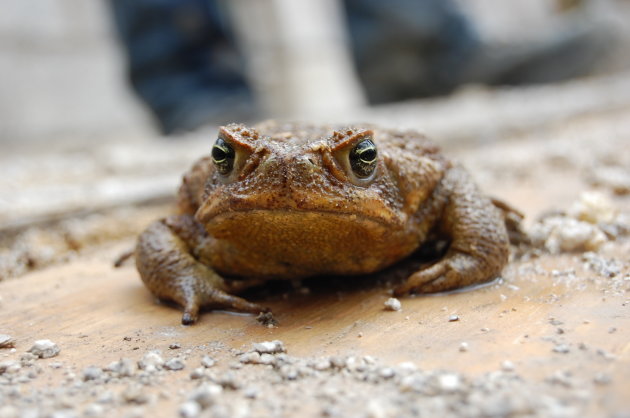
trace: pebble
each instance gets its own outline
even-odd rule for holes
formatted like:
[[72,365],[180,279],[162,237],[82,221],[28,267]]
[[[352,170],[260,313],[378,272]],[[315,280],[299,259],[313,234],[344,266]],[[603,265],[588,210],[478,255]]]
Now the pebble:
[[504,360],[501,364],[501,369],[506,372],[511,372],[515,370],[515,366],[513,362],[509,360]]
[[469,344],[466,342],[461,342],[459,347],[459,351],[462,352],[467,352],[469,349]]
[[172,343],[170,344],[169,345],[169,349],[173,350],[182,348],[180,343]]
[[188,397],[188,401],[196,402],[202,409],[206,409],[211,406],[221,397],[223,390],[222,386],[214,384],[203,384],[192,391]]
[[6,360],[1,362],[0,363],[0,375],[7,373],[8,374],[14,373],[20,370],[22,367],[19,362],[18,362],[14,360]]
[[148,396],[142,391],[142,387],[138,385],[128,386],[128,388],[122,392],[122,396],[125,402],[129,404],[145,404],[149,402]]
[[92,403],[87,406],[84,411],[84,415],[90,417],[99,417],[104,415],[105,410],[103,406],[99,404],[95,403]]
[[180,417],[185,418],[192,418],[196,417],[200,414],[201,410],[200,406],[197,402],[191,401],[187,401],[180,405],[179,409],[179,413]]
[[43,359],[57,356],[60,352],[59,346],[53,342],[49,340],[46,339],[42,340],[36,340],[34,345],[27,351],[38,357]]
[[216,363],[216,361],[211,357],[207,355],[204,355],[201,360],[201,365],[206,368],[209,368],[213,367]]
[[611,379],[610,376],[604,373],[600,372],[601,373],[597,373],[593,379],[593,383],[600,385],[607,385],[611,383]]
[[396,298],[388,298],[384,303],[385,309],[391,311],[400,311],[402,308],[401,302]]
[[136,367],[135,363],[131,360],[127,358],[121,358],[121,360],[110,363],[105,369],[113,374],[118,377],[130,377],[134,375],[136,371]]
[[458,315],[450,315],[448,319],[449,322],[455,322],[460,320],[458,319],[460,319]]
[[205,375],[205,368],[201,367],[197,367],[199,368],[196,368],[191,372],[190,377],[191,379],[195,380],[203,378]]
[[154,372],[161,369],[164,364],[164,360],[161,356],[159,351],[148,351],[138,363],[139,369],[145,370],[149,372]]
[[446,392],[454,392],[461,388],[461,380],[460,376],[454,373],[446,373],[438,376],[438,381],[440,389]]
[[174,357],[166,362],[165,364],[164,362],[164,368],[168,370],[174,371],[181,370],[185,368],[185,362],[182,358],[176,357]]
[[565,344],[558,344],[554,346],[552,350],[553,352],[560,353],[564,354],[569,352],[570,350],[570,349],[569,345]]
[[4,334],[0,334],[0,348],[13,348],[15,345],[15,343],[10,335]]
[[86,381],[97,380],[103,376],[103,371],[100,367],[94,366],[88,366],[83,370],[82,375],[83,380]]
[[254,343],[252,349],[252,350],[261,354],[265,353],[272,354],[278,353],[282,353],[286,352],[283,342],[278,340],[271,341],[266,341],[259,343]]

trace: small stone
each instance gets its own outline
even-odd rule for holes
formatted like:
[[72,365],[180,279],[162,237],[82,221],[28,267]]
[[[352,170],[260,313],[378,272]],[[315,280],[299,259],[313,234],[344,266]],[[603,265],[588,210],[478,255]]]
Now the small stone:
[[501,369],[506,372],[511,372],[515,370],[515,366],[513,362],[509,360],[504,360],[501,364]]
[[278,325],[278,321],[276,320],[271,312],[260,312],[256,319],[260,324],[269,328],[273,328],[277,326]]
[[206,368],[209,368],[213,367],[216,363],[216,361],[211,357],[207,355],[204,355],[201,360],[201,365]]
[[134,385],[129,387],[122,392],[122,396],[125,402],[129,404],[146,404],[149,400],[148,396],[143,392],[141,386]]
[[462,342],[461,344],[460,342],[459,351],[462,352],[467,352],[469,348],[469,344],[466,342]]
[[191,401],[187,401],[180,405],[178,410],[180,417],[185,418],[195,418],[200,414],[201,410],[201,406],[197,402]]
[[255,351],[251,352],[245,353],[239,357],[239,361],[242,363],[247,364],[259,364],[261,356],[259,352]]
[[611,383],[611,379],[610,376],[604,373],[600,372],[601,373],[597,373],[593,379],[593,383],[600,385],[607,385]]
[[4,334],[0,334],[0,348],[14,348],[15,344],[15,343],[10,335]]
[[83,380],[86,381],[97,380],[103,376],[103,370],[100,368],[96,366],[88,366],[83,370],[82,375]]
[[191,372],[190,377],[191,379],[195,380],[203,378],[205,374],[205,368],[201,367],[197,367],[199,368],[196,368]]
[[0,375],[5,374],[10,374],[18,372],[22,367],[19,362],[12,360],[6,360],[1,362],[0,363]]
[[172,343],[170,344],[169,345],[169,349],[173,350],[182,348],[180,343]]
[[34,344],[28,351],[33,354],[40,358],[50,358],[58,355],[60,351],[59,347],[53,342],[49,340],[46,339],[42,340],[37,340]]
[[253,351],[257,352],[261,354],[266,353],[270,354],[281,353],[286,352],[283,342],[278,340],[272,341],[266,341],[259,343],[253,343]]
[[113,362],[108,365],[105,369],[106,371],[110,372],[117,377],[130,377],[134,375],[136,371],[136,367],[135,363],[131,360],[127,358],[123,358],[118,361]]
[[603,349],[597,349],[596,352],[597,354],[607,360],[615,360],[615,355]]
[[103,406],[97,403],[94,403],[87,406],[84,411],[84,415],[90,417],[99,417],[104,415],[105,410]]
[[220,397],[223,391],[223,387],[215,384],[205,384],[200,386],[190,393],[188,400],[193,401],[199,405],[202,409],[206,409],[214,404]]
[[385,309],[391,311],[399,311],[402,309],[401,302],[396,298],[388,298],[384,303]]
[[243,394],[245,398],[251,399],[255,399],[258,397],[259,393],[258,389],[257,389],[253,387],[249,387],[249,388],[244,389]]
[[264,353],[260,355],[260,357],[259,364],[270,365],[272,365],[276,363],[276,359],[272,354]]
[[25,353],[20,356],[20,362],[22,366],[32,366],[34,362],[38,357],[35,355],[29,352]]
[[315,370],[322,371],[330,369],[332,366],[331,360],[327,359],[321,359],[314,364],[313,367]]
[[218,383],[224,388],[234,390],[240,389],[241,385],[237,380],[235,374],[232,372],[228,371],[222,376],[218,379],[217,383]]
[[384,379],[388,379],[394,377],[395,373],[394,369],[390,367],[385,367],[379,370],[379,376]]
[[565,344],[558,344],[553,347],[553,352],[565,354],[569,352],[570,350],[570,349],[569,345]]
[[168,370],[174,371],[181,370],[185,368],[185,361],[182,359],[178,357],[174,357],[166,362],[163,367]]
[[159,351],[148,351],[138,363],[139,369],[145,370],[149,372],[154,372],[161,369],[164,364],[164,360],[161,356]]
[[458,374],[451,373],[447,373],[439,376],[438,381],[440,389],[445,392],[454,392],[458,390],[461,386],[461,380]]
[[611,334],[615,333],[617,330],[618,329],[614,327],[610,327],[612,328],[609,328],[608,333]]
[[458,319],[460,319],[458,315],[452,314],[454,315],[450,315],[448,319],[449,322],[455,322],[460,320]]

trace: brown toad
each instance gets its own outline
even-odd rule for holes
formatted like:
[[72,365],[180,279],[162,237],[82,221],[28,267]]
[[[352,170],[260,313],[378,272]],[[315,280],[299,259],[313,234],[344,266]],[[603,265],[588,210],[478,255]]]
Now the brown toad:
[[137,268],[146,286],[159,298],[176,302],[184,308],[182,324],[194,323],[201,307],[225,308],[237,311],[257,313],[265,309],[232,294],[271,279],[296,279],[322,275],[362,275],[383,269],[410,255],[429,238],[444,236],[450,243],[445,255],[430,267],[414,272],[395,292],[396,296],[416,292],[437,292],[491,280],[499,274],[508,259],[509,243],[503,213],[481,194],[465,170],[442,156],[436,146],[418,132],[389,130],[372,127],[347,128],[267,122],[252,128],[237,124],[222,127],[210,155],[199,160],[185,176],[179,191],[179,213],[154,222],[140,235],[135,252]]

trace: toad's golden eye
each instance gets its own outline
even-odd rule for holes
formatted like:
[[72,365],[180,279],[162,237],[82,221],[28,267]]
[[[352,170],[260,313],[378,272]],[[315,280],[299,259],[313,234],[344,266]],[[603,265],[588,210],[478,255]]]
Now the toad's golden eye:
[[229,173],[232,169],[234,164],[235,154],[233,147],[227,142],[223,138],[219,137],[214,145],[212,149],[212,159],[219,172],[224,175]]
[[364,140],[355,145],[355,147],[350,151],[349,155],[350,165],[355,175],[360,178],[365,178],[370,176],[374,171],[376,167],[378,153],[375,145],[371,139],[364,139]]

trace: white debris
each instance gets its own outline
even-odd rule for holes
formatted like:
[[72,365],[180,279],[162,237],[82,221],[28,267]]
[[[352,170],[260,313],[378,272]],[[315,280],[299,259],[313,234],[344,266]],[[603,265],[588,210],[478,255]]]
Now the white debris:
[[180,405],[179,410],[179,415],[183,418],[192,418],[196,417],[200,414],[201,410],[200,406],[197,402],[191,401],[187,401]]
[[440,389],[446,392],[454,392],[458,390],[461,386],[461,380],[459,375],[452,373],[446,373],[439,376],[438,381]]
[[609,199],[602,193],[590,191],[582,193],[579,198],[571,207],[569,211],[569,216],[578,220],[593,224],[614,222],[618,214],[617,210]]
[[94,366],[89,366],[84,369],[82,373],[82,377],[84,381],[97,380],[103,376],[103,371],[100,367]]
[[389,298],[384,302],[385,308],[386,310],[393,311],[400,311],[402,307],[400,301],[396,298]]
[[603,231],[597,226],[587,222],[564,216],[549,217],[534,225],[530,234],[532,242],[535,246],[543,247],[554,254],[563,252],[582,251],[596,251],[608,240]]
[[105,369],[113,374],[118,377],[129,377],[134,375],[136,371],[136,367],[135,363],[131,360],[127,358],[123,358],[118,361],[113,362],[108,365]]
[[14,342],[11,336],[6,334],[0,334],[0,348],[10,348],[14,347]]
[[160,352],[156,350],[157,351],[150,351],[146,353],[143,357],[138,363],[139,368],[148,372],[154,372],[161,369],[164,365],[164,361],[160,354]]
[[205,354],[201,360],[201,365],[206,368],[210,368],[214,366],[216,363],[216,361],[211,357]]
[[222,393],[223,389],[220,385],[214,384],[205,384],[192,391],[190,395],[188,400],[197,403],[202,409],[206,409],[212,405],[218,400]]
[[40,358],[50,358],[55,356],[59,354],[60,350],[58,346],[53,342],[49,340],[46,339],[42,340],[36,340],[34,345],[27,351]]
[[265,353],[272,354],[286,352],[283,342],[278,340],[272,341],[266,341],[259,343],[253,343],[253,351],[257,352],[261,354]]
[[177,370],[181,370],[185,368],[185,363],[183,359],[179,357],[174,357],[166,362],[165,364],[164,362],[164,368],[168,370],[176,371]]

